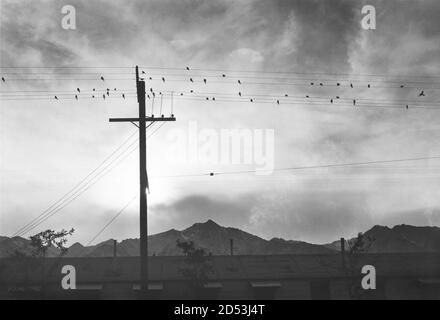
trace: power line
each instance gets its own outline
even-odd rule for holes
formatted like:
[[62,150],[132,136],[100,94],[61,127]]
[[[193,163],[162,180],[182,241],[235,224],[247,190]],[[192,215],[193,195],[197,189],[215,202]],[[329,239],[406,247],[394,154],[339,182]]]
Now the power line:
[[111,158],[127,144],[136,133],[135,131],[126,139],[108,156],[94,169],[85,177],[57,201],[45,210],[42,213],[16,232],[14,235],[20,235],[31,230],[44,221],[46,217],[61,210],[86,191],[103,177],[115,167],[112,168],[106,172],[105,170],[109,168],[117,160],[121,158],[127,150],[137,142],[137,140],[130,143],[119,155],[112,159]]
[[[402,83],[421,84],[429,85],[434,83],[437,84],[437,82],[416,81],[412,81],[404,80],[405,81],[374,79],[340,79],[336,78],[298,77],[275,77],[257,76],[237,75],[232,76],[228,76],[227,79],[239,80],[244,79],[272,80],[277,80],[282,81],[291,80],[312,81],[335,82],[341,82],[341,87],[343,83],[365,83],[367,85],[373,83],[390,83],[397,84],[401,85]],[[202,74],[198,75],[188,74],[156,74],[148,74],[149,77],[160,77],[149,79],[152,80],[162,80],[161,77],[164,76],[169,76],[173,77],[184,78],[184,80],[192,79],[196,77],[201,78],[203,77],[208,78],[227,78],[220,75],[206,75]],[[188,81],[192,82],[191,80]]]
[[[174,99],[192,101],[215,103],[219,102],[255,104],[267,104],[275,106],[282,105],[306,107],[308,106],[323,107],[336,107],[368,109],[372,108],[387,109],[404,109],[408,104],[408,109],[423,109],[440,110],[440,107],[436,101],[429,101],[425,102],[421,101],[419,103],[409,102],[395,103],[392,101],[387,102],[385,101],[380,103],[364,101],[357,99],[341,98],[343,99],[328,98],[324,101],[313,98],[295,99],[288,99],[280,97],[278,104],[276,99],[263,98],[257,99],[250,96],[238,98],[233,98],[225,99],[212,97],[215,99],[213,99],[207,96],[195,95],[197,96],[188,96],[184,97],[180,96],[174,97]],[[53,98],[39,97],[30,97],[25,99],[19,98],[0,99],[0,101],[53,101]],[[97,100],[105,103],[102,98],[97,97],[93,98],[89,97],[81,97],[81,100]],[[61,97],[57,100],[78,100],[74,97]],[[124,97],[128,99],[135,99],[135,95],[128,94]],[[110,99],[123,99],[120,97],[110,96],[105,98],[105,100]],[[353,100],[357,101],[355,106],[353,106]],[[329,101],[333,99],[333,103]]]
[[110,219],[96,235],[94,235],[92,239],[87,243],[86,247],[91,245],[109,226],[124,212],[127,208],[138,196],[136,194],[119,212],[118,210],[117,214]]
[[[102,80],[97,78],[16,78],[6,80],[14,82],[19,81],[93,81],[102,82]],[[289,86],[308,87],[313,86],[309,83],[275,82],[277,81],[269,82],[259,82],[247,81],[242,83],[242,85],[255,85],[278,86]],[[383,83],[400,84],[395,86],[375,85],[370,86],[369,90],[380,89],[421,89],[421,86],[413,86],[405,85],[404,82],[388,82],[382,81]],[[324,84],[314,85],[317,87],[342,87],[337,83],[343,82],[336,79],[326,82],[334,82],[334,84]],[[104,81],[130,81],[135,80],[132,78],[108,78]],[[208,83],[221,84],[236,84],[236,82],[227,80],[221,81],[214,80]],[[166,79],[167,82],[184,82],[189,83],[189,79]],[[422,86],[427,90],[440,90],[440,87],[430,87]],[[204,80],[196,80],[191,81],[194,83],[204,83]],[[148,81],[158,81],[163,82],[163,79],[152,79]],[[308,80],[302,80],[298,79],[297,81],[310,81]],[[435,82],[427,84],[440,84]],[[362,88],[367,87],[367,85],[363,85]],[[361,88],[361,86],[357,86],[354,88]],[[412,84],[417,84],[419,83],[412,82]],[[343,81],[347,83],[351,81]],[[425,85],[428,83],[420,83]],[[295,80],[294,78],[289,80]]]
[[[228,69],[196,68],[190,68],[190,71],[214,72],[231,73],[244,73],[267,74],[288,74],[311,75],[320,75],[343,76],[354,76],[377,77],[394,77],[417,78],[440,78],[440,75],[400,75],[378,74],[356,73],[336,73],[314,72],[308,72],[286,71],[278,71],[256,70]],[[189,71],[185,68],[161,67],[149,66],[141,66],[139,67],[145,70],[149,69],[154,70],[168,70]]]
[[23,230],[30,226],[33,223],[39,218],[49,211],[55,206],[68,196],[75,190],[80,186],[92,175],[104,164],[116,153],[137,133],[133,132],[132,134],[127,137],[124,141],[95,168],[71,189],[45,210],[38,216],[32,220],[27,224],[26,225],[15,232],[14,236],[18,234]]
[[[93,186],[116,167],[117,165],[111,167],[111,165],[123,155],[128,149],[128,147],[126,150],[104,167],[93,177],[69,196],[63,199],[59,204],[37,219],[27,227],[22,230],[18,235],[20,236],[34,229],[41,224],[56,214],[83,194]],[[136,142],[133,142],[129,147],[133,145]]]
[[[43,223],[63,209],[90,188],[111,171],[123,161],[138,148],[136,147],[131,150],[130,149],[134,144],[138,142],[138,139],[137,139],[129,145],[125,150],[114,159],[113,159],[111,163],[105,167],[93,178],[87,184],[83,186],[67,199],[64,199],[65,202],[59,205],[48,212],[43,216],[38,219],[34,219],[35,221],[26,228],[24,228],[21,232],[15,235],[21,236],[27,233]],[[165,123],[163,123],[151,133],[147,137],[147,139],[151,138],[162,126]],[[148,124],[147,129],[153,126],[155,122]],[[113,163],[115,165],[106,171],[105,170],[110,167]],[[115,164],[115,161],[119,159],[119,161]],[[90,184],[88,184],[92,181],[94,181]]]
[[[335,103],[349,100],[350,104],[354,100],[369,103],[375,103],[401,105],[396,102],[401,102],[407,104],[421,103],[425,104],[432,104],[439,105],[440,101],[435,101],[423,99],[416,100],[402,99],[378,99],[351,97],[350,98],[343,96],[338,97],[327,95],[328,96],[302,95],[303,96],[287,94],[286,92],[277,94],[242,93],[236,94],[230,93],[194,91],[181,90],[179,95],[175,98],[179,99],[191,97],[192,98],[202,98],[206,100],[207,97],[215,97],[217,101],[220,98],[231,98],[239,100],[246,100],[246,98],[260,98],[274,102],[277,100],[281,102],[298,101],[296,102],[305,101],[328,102],[332,100]],[[94,94],[111,92],[107,90],[83,91],[79,93],[73,90],[71,91],[42,91],[37,93],[27,92],[22,94],[18,93],[0,92],[0,99],[5,101],[24,100],[54,100],[55,94],[60,100],[87,99],[93,99],[100,100],[100,97],[93,97]],[[121,92],[126,97],[133,97],[137,95],[132,91],[125,91],[119,90],[118,94],[116,97],[113,90],[111,95],[109,94],[106,98],[119,99],[123,99]],[[174,91],[161,91],[161,100],[165,97],[173,98]]]
[[[337,72],[315,72],[293,71],[267,70],[248,70],[228,68],[207,68],[171,67],[149,66],[142,66],[139,68],[146,70],[180,71],[185,72],[191,71],[204,72],[238,73],[242,73],[249,74],[247,73],[262,74],[282,74],[305,75],[319,75],[336,76],[334,77],[343,76],[370,77],[401,78],[429,78],[433,79],[440,78],[440,75],[414,75],[367,73],[359,73],[353,72],[349,73]],[[108,70],[111,69],[127,69],[132,70],[133,66],[43,66],[0,66],[0,69],[10,69],[14,70],[21,69],[27,70],[32,69],[44,70],[45,69],[55,70],[84,69],[88,70],[93,69],[97,70],[102,69]]]
[[366,165],[377,164],[381,164],[401,162],[406,162],[428,160],[436,160],[440,159],[440,156],[437,157],[422,157],[401,159],[387,160],[383,160],[360,162],[343,163],[335,164],[328,164],[308,166],[301,166],[281,168],[277,168],[270,170],[249,170],[227,171],[216,172],[202,173],[186,174],[178,175],[158,176],[154,176],[151,178],[170,178],[193,177],[199,177],[225,175],[233,175],[254,173],[258,173],[269,172],[267,173],[286,171],[304,170],[324,168],[343,167],[349,167]]

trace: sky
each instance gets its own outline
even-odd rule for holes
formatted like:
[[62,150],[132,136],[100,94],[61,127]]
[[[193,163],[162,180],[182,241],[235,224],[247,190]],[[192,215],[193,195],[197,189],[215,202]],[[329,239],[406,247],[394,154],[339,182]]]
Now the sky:
[[[18,1],[2,0],[1,4],[0,59],[2,81],[0,89],[0,234],[10,236],[49,207],[91,172],[129,137],[134,144],[136,128],[129,123],[109,123],[109,117],[137,117],[133,71],[136,64],[145,72],[146,87],[164,93],[164,98],[155,100],[156,114],[161,103],[165,114],[174,113],[178,121],[148,128],[149,215],[149,233],[157,233],[173,228],[178,230],[211,219],[222,225],[239,228],[267,239],[275,237],[321,243],[352,236],[377,224],[392,226],[398,224],[440,226],[440,160],[411,161],[365,166],[219,175],[198,175],[213,172],[251,171],[259,167],[282,168],[440,156],[440,111],[434,109],[440,100],[440,2],[433,0],[398,1],[300,0],[283,1],[241,0],[124,1],[120,0]],[[138,238],[138,203],[133,198],[138,192],[138,154],[134,151],[80,196],[25,236],[47,229],[76,228],[72,240],[86,243],[116,214],[129,203],[125,210],[96,240]],[[251,135],[253,161],[219,162],[222,131],[243,130]],[[369,4],[376,8],[376,30],[364,30],[361,25],[363,6]],[[73,5],[76,13],[76,30],[62,28],[63,5]],[[200,154],[193,160],[194,133]],[[306,96],[320,98],[322,103],[308,103]],[[112,89],[106,101],[101,98],[107,87]],[[350,103],[337,105],[336,95]],[[30,99],[32,92],[42,92],[38,99]],[[101,92],[92,100],[92,87]],[[268,156],[258,163],[257,154]],[[300,98],[289,104],[290,96]],[[147,103],[147,110],[151,110],[151,98]],[[359,107],[350,105],[355,98]],[[197,92],[191,100],[190,90]]]

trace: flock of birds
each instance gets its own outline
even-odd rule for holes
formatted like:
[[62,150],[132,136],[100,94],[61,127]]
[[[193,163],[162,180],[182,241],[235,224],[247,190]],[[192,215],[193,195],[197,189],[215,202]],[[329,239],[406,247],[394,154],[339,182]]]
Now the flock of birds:
[[[141,71],[140,80],[146,81],[147,79],[151,81],[156,80],[162,81],[164,83],[167,81],[165,77],[161,75],[160,79],[153,78],[152,76],[147,76],[147,73],[145,71]],[[115,92],[118,91],[117,88],[112,89],[107,88],[102,95],[103,100],[110,96],[111,91]],[[155,98],[157,93],[151,88],[150,88],[146,98],[150,99]],[[76,91],[74,95],[74,100],[79,100],[79,95],[81,92],[81,88],[76,88]],[[336,95],[335,97],[329,98],[329,102],[333,104],[342,97]],[[316,86],[321,87],[325,86],[323,82],[316,83],[314,82],[310,82],[310,86],[312,87]],[[91,97],[93,99],[98,96],[97,89],[93,87]],[[426,97],[425,90],[421,90],[417,97]],[[210,101],[216,101],[216,97],[206,97],[205,100]],[[105,77],[102,74],[99,79],[100,81],[105,83],[106,81]],[[241,89],[237,93],[239,98],[244,98]],[[201,80],[205,85],[208,84],[208,80],[205,78],[201,78]],[[123,91],[120,95],[121,99],[126,99],[126,95]],[[274,101],[278,105],[282,104],[281,103],[280,97]],[[7,82],[7,78],[1,76],[1,80],[3,83]],[[255,98],[250,97],[248,101],[252,103],[256,101]],[[189,77],[189,82],[194,84],[194,77]],[[239,86],[244,83],[238,78],[237,83]],[[357,103],[357,100],[353,98],[352,102],[355,107]],[[348,85],[352,89],[356,88],[355,87],[352,82]],[[53,99],[60,100],[59,95],[54,95]],[[342,86],[341,82],[337,82],[336,84],[337,88]],[[306,95],[304,99],[311,99],[310,95]],[[221,78],[226,78],[226,74],[221,74]],[[405,84],[401,84],[399,88],[405,88]],[[367,84],[368,89],[372,88],[371,84]],[[283,97],[287,98],[290,96],[286,93]],[[193,94],[195,90],[190,90],[189,93]],[[190,67],[186,67],[186,71],[190,71]],[[184,96],[184,92],[180,92],[180,96]],[[407,104],[405,109],[409,109],[409,105]],[[162,92],[159,92],[159,95],[162,96]]]
[[[106,97],[106,96],[110,96],[111,89],[107,88],[105,93],[101,95],[103,96],[102,97],[105,101]],[[81,91],[80,88],[77,88],[76,90],[78,94],[73,95],[77,101],[79,99],[78,95]],[[91,90],[94,92],[91,96],[93,98],[95,98],[96,87]],[[125,93],[122,93],[121,96],[124,100],[126,98]],[[58,96],[56,94],[54,97],[55,100],[59,100]],[[117,91],[117,88],[114,88],[113,91]]]

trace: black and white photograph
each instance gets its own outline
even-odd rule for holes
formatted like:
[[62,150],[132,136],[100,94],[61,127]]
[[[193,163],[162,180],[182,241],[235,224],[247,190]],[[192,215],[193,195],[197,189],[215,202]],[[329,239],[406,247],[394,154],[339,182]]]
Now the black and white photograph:
[[143,300],[165,300],[170,302],[162,318],[192,319],[240,316],[250,319],[266,316],[275,300],[440,300],[440,0],[0,0],[0,300]]

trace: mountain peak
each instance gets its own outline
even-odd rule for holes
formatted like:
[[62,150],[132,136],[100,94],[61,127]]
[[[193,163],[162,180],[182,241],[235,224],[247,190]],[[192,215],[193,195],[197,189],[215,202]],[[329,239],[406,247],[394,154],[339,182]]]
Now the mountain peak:
[[189,228],[186,230],[190,229],[197,228],[209,229],[218,228],[222,228],[221,226],[212,220],[210,219],[209,218],[206,222],[200,223],[196,223],[194,224]]
[[386,226],[376,225],[374,226],[369,230],[366,232],[374,232],[383,231],[387,231],[391,230],[390,228]]
[[204,225],[213,226],[219,226],[217,227],[221,226],[212,220],[210,219],[209,219],[204,223],[203,223]]

